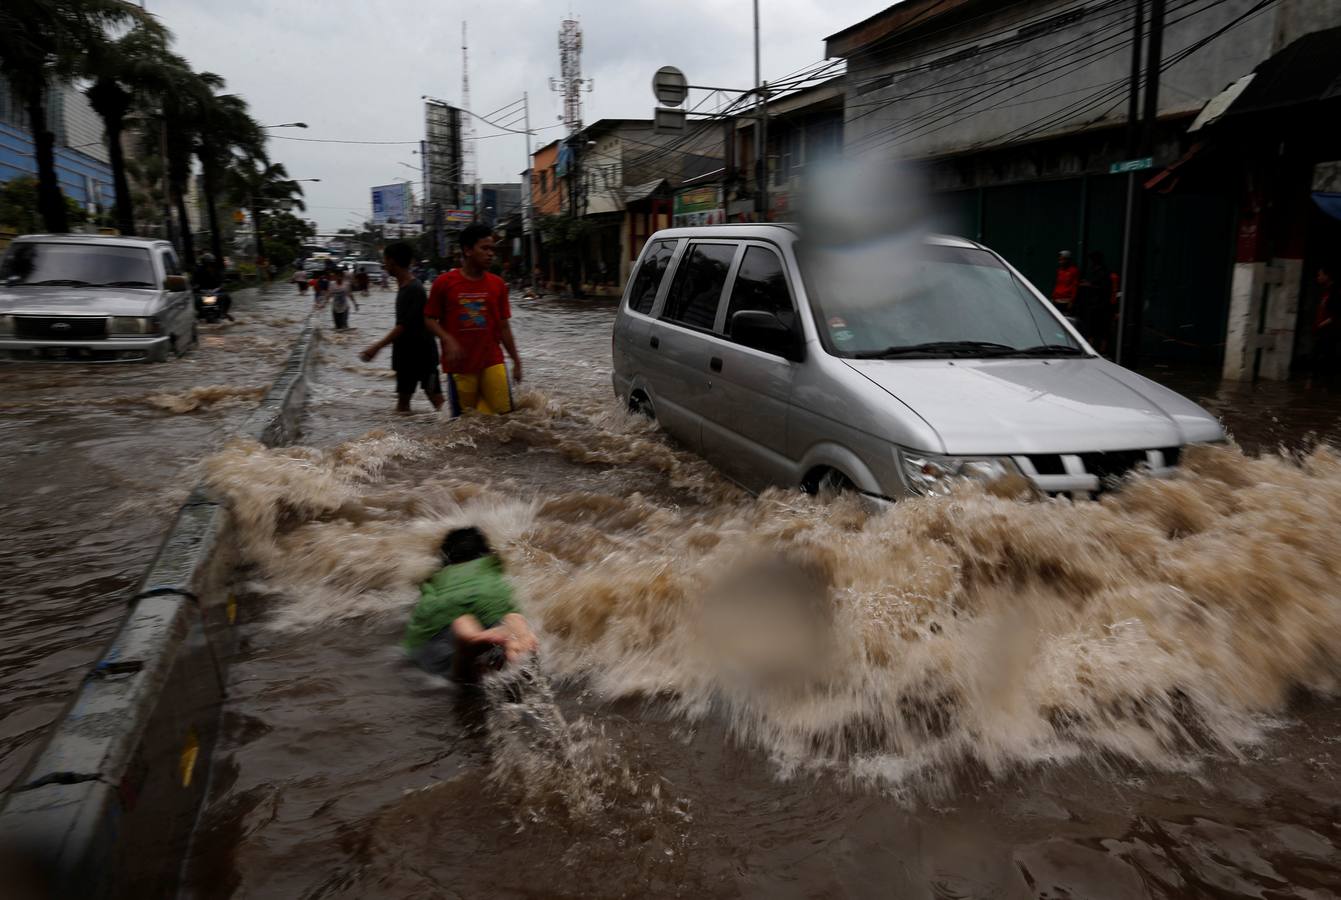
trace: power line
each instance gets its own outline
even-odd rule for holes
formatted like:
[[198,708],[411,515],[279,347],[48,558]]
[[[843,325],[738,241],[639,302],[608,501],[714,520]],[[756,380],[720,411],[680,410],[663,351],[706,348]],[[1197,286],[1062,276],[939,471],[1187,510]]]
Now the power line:
[[[1109,37],[1072,51],[1057,64],[1008,77],[987,85],[997,89],[985,91],[928,110],[903,120],[897,121],[865,135],[848,147],[872,151],[908,142],[962,122],[966,110],[1017,86],[1025,85],[1045,77],[1055,80],[1094,61],[1131,45],[1132,37],[1128,34],[1119,40]],[[1223,3],[1228,0],[1211,0],[1209,4],[1170,21],[1170,25],[1189,19]],[[1018,97],[1036,89],[1036,84],[1012,95]],[[877,110],[873,110],[848,120],[848,124]],[[1199,0],[1189,0],[1181,9],[1196,5]],[[1110,87],[1099,95],[1098,103],[1104,102],[1104,93],[1115,88]],[[976,109],[966,115],[976,115],[985,109]],[[1086,101],[1066,107],[1068,112]],[[1032,57],[1022,61],[1026,66],[1033,63]],[[1100,31],[1110,31],[1114,26],[1110,25]],[[1055,111],[1042,118],[1053,118]],[[886,102],[896,102],[899,98],[893,98]]]

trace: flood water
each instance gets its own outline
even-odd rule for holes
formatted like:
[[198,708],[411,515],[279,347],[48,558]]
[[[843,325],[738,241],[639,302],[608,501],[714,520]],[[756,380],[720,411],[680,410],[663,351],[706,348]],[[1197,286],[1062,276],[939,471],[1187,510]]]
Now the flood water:
[[238,429],[281,368],[311,304],[277,288],[261,298],[248,291],[237,294],[234,323],[200,326],[200,347],[185,356],[162,364],[0,363],[0,486],[0,532],[3,536],[4,616],[0,624],[0,785],[10,785],[123,616],[132,590],[144,573],[176,511],[200,474],[192,467]]
[[[1341,458],[1297,451],[1340,431],[1337,395],[1300,386],[1226,387],[1179,373],[1153,372],[1222,414],[1244,448],[1190,453],[1180,480],[1136,483],[1098,503],[1016,502],[969,490],[949,499],[907,501],[878,516],[845,499],[823,504],[789,491],[751,498],[613,403],[609,380],[609,305],[518,300],[514,325],[527,367],[519,412],[505,418],[440,419],[419,396],[415,416],[396,417],[387,359],[363,365],[356,353],[391,323],[390,293],[324,342],[301,446],[273,451],[238,442],[206,461],[207,477],[232,503],[250,564],[242,633],[208,805],[188,870],[190,897],[1334,897],[1341,891],[1341,719],[1335,699],[1341,639]],[[396,642],[444,531],[478,523],[498,547],[543,645],[533,680],[491,685],[483,698],[426,677],[403,662]]]

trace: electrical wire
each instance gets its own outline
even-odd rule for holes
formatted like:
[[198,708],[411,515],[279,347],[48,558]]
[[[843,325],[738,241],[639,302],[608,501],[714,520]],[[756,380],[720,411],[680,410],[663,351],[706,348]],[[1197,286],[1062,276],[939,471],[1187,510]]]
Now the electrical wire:
[[[980,106],[984,101],[1017,87],[1022,87],[1012,97],[1019,97],[1038,88],[1030,83],[1043,78],[1056,80],[1132,44],[1132,37],[1127,35],[1120,40],[1105,38],[1074,51],[1055,64],[991,83],[995,90],[980,91],[975,94],[882,127],[849,144],[848,148],[870,152],[903,144],[962,122],[964,113],[971,107]],[[1208,4],[1181,17],[1169,20],[1170,26],[1223,4],[1226,0],[1212,0]],[[1095,104],[1104,102],[1104,94],[1120,85],[1125,79],[1106,84]],[[1189,0],[1179,10],[1193,6],[1200,0]],[[975,109],[970,116],[997,106]],[[1032,57],[1024,63],[1032,64]]]

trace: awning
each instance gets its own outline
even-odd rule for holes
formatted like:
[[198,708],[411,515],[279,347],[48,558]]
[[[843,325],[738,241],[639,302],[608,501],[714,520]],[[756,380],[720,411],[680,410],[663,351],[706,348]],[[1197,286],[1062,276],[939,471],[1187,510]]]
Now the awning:
[[647,199],[657,193],[667,181],[663,178],[637,185],[629,186],[623,189],[622,194],[623,200],[626,205],[639,202]]
[[1252,74],[1240,79],[1207,104],[1189,130],[1196,131],[1212,123],[1221,125],[1341,99],[1341,27],[1306,34],[1258,65]]
[[1341,220],[1341,193],[1319,192],[1312,192],[1312,199],[1322,212],[1335,219]]

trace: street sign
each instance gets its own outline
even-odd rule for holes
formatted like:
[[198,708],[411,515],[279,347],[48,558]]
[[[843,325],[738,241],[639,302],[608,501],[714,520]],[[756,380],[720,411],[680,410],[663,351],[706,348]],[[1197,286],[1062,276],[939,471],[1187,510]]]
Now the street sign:
[[678,109],[654,108],[654,134],[682,134],[685,130],[686,114],[684,110]]
[[1149,169],[1153,167],[1153,157],[1146,157],[1110,164],[1110,174],[1119,174],[1144,170]]
[[658,102],[669,107],[679,107],[686,99],[688,87],[687,81],[683,73],[678,68],[671,66],[663,66],[654,75],[652,85],[654,94]]

